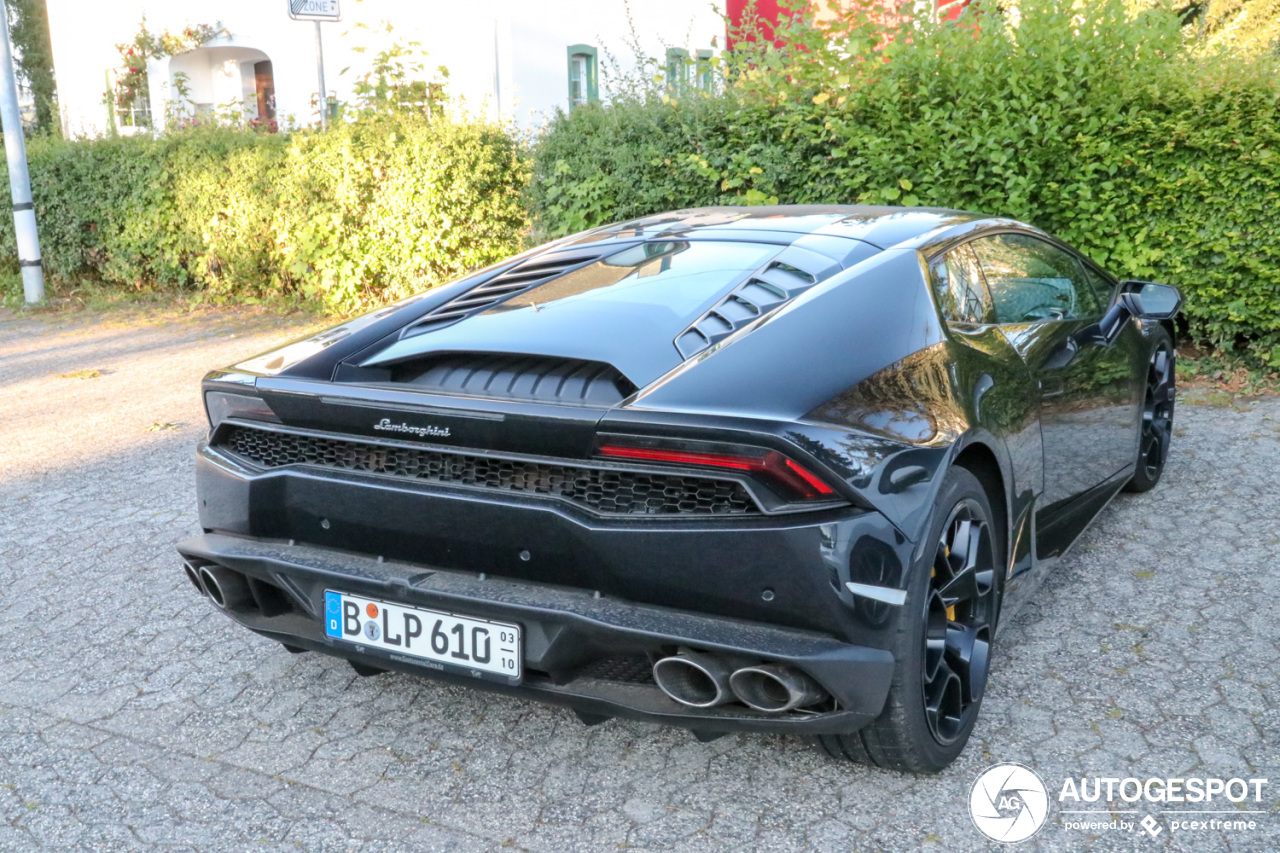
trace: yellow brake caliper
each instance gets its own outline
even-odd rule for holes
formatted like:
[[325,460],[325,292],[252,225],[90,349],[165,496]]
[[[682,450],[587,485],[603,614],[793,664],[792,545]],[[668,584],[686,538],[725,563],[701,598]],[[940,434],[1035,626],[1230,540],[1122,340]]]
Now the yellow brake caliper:
[[[949,621],[955,621],[956,617],[956,609],[954,605],[951,605],[946,608],[947,617]],[[949,546],[943,543],[944,551],[944,558],[949,558],[950,554]],[[936,576],[936,567],[931,570],[931,578]]]

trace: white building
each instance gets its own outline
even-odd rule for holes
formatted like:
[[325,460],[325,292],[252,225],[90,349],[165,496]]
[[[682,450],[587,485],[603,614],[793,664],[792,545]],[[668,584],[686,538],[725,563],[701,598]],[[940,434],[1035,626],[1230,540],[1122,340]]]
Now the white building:
[[[440,0],[340,0],[341,21],[321,25],[326,88],[329,98],[351,102],[356,80],[370,68],[373,54],[390,45],[420,42],[430,71],[441,65],[448,69],[447,92],[452,102],[472,111],[533,127],[556,108],[568,108],[571,97],[609,96],[611,56],[625,71],[636,67],[633,33],[644,57],[710,56],[725,44],[724,0],[636,0],[471,0],[465,4]],[[187,27],[222,24],[217,36],[197,49],[147,62],[151,103],[135,106],[157,127],[163,126],[167,103],[203,113],[236,109],[246,118],[275,118],[286,124],[311,125],[318,120],[316,25],[290,19],[290,5],[301,0],[222,0],[213,4],[182,0],[47,0],[63,130],[69,136],[100,135],[131,120],[113,112],[109,95],[122,62],[116,45],[133,41],[145,16],[148,31],[180,33]],[[669,72],[688,75],[697,83],[697,69]],[[185,103],[179,96],[178,81],[188,90]]]

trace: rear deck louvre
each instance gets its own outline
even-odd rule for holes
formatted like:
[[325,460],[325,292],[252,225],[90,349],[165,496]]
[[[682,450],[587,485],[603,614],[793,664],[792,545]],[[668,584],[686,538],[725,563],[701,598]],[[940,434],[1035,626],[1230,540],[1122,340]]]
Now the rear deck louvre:
[[818,280],[814,275],[784,263],[774,262],[732,291],[675,339],[675,345],[683,358],[687,359],[708,349],[746,325],[775,310],[816,284]]
[[572,270],[588,265],[603,256],[599,251],[585,252],[578,250],[529,261],[515,267],[437,307],[406,328],[401,337],[428,332],[452,324],[466,317],[486,310],[508,299]]

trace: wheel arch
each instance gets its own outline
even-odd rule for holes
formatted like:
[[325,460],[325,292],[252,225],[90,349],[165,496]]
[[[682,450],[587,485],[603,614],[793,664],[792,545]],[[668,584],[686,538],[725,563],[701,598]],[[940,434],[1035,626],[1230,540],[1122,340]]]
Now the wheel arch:
[[1007,561],[1009,553],[1009,532],[1011,528],[1010,505],[1005,476],[998,457],[991,447],[980,441],[972,441],[963,447],[953,460],[952,465],[966,469],[979,481],[991,504],[992,512],[1000,522],[1000,540],[1003,546],[1003,559]]

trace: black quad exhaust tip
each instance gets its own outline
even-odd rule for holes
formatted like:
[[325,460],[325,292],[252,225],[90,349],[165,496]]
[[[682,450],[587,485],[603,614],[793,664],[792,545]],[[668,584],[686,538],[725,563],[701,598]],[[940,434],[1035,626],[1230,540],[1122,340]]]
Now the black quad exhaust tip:
[[708,708],[734,700],[729,685],[730,671],[728,665],[715,656],[703,653],[687,653],[660,659],[654,664],[653,675],[658,687],[671,699],[689,707]]
[[806,674],[792,667],[775,664],[762,664],[735,670],[730,679],[730,686],[738,700],[752,708],[766,713],[777,714],[812,705],[827,697],[827,692]]
[[200,568],[198,574],[205,593],[221,608],[233,612],[246,610],[253,605],[254,600],[246,579],[242,574],[222,566],[208,565]]
[[198,573],[198,569],[189,562],[184,561],[182,565],[185,575],[200,595],[204,596],[208,594],[202,584]]

